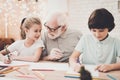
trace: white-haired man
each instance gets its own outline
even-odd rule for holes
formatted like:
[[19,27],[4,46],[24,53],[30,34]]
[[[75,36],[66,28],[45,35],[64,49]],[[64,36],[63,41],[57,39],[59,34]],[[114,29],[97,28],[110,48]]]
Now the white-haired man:
[[82,35],[80,31],[77,31],[72,29],[72,30],[68,28],[68,25],[67,18],[66,14],[58,12],[55,13],[54,12],[51,16],[50,15],[48,19],[47,17],[46,23],[43,25],[45,26],[47,30],[44,35],[43,39],[45,46],[45,52],[42,54],[44,55],[43,60],[57,61],[60,62],[68,62],[69,58],[69,57],[73,51],[80,38]]

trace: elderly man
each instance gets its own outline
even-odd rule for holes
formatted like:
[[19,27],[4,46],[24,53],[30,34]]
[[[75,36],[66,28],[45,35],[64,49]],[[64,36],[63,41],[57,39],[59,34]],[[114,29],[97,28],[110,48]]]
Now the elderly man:
[[45,45],[45,49],[46,51],[42,54],[44,55],[43,60],[57,61],[60,62],[68,62],[69,58],[69,57],[73,51],[81,36],[82,36],[81,32],[76,30],[72,30],[68,28],[67,20],[67,16],[63,13],[56,12],[58,13],[55,13],[50,16],[49,17],[44,25],[45,26],[47,30],[44,34],[43,40]]

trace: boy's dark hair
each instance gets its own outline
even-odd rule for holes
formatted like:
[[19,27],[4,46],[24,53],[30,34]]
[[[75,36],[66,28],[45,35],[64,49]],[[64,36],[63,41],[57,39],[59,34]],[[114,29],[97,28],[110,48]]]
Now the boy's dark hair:
[[101,29],[108,28],[109,32],[115,27],[114,18],[112,14],[107,10],[105,8],[101,8],[99,9],[95,9],[97,10],[93,11],[89,18],[88,23],[89,30],[90,29],[95,29],[93,28]]

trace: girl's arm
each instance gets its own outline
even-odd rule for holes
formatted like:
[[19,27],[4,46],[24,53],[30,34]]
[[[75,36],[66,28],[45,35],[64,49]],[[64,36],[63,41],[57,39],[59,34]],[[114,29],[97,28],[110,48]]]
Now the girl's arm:
[[8,50],[6,52],[6,49],[4,49],[0,51],[0,54],[5,55],[11,52]]
[[13,60],[17,60],[24,61],[36,62],[39,61],[40,57],[42,53],[43,48],[41,47],[39,48],[38,48],[33,56],[13,56]]

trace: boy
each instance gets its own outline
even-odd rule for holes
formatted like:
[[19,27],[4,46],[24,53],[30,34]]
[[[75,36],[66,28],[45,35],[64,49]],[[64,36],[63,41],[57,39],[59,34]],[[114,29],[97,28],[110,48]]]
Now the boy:
[[93,35],[89,35],[83,36],[75,48],[75,49],[70,58],[69,61],[71,67],[74,68],[75,71],[79,71],[79,69],[81,65],[77,63],[77,61],[80,55],[83,54],[82,57],[82,63],[84,64],[88,64],[99,65],[96,68],[96,70],[103,72],[107,72],[108,71],[120,69],[120,63],[116,63],[116,57],[119,56],[120,56],[120,40],[119,40],[115,38],[110,37],[109,32],[112,31],[112,30],[115,26],[114,22],[114,18],[112,14],[107,10],[103,8],[99,9],[97,9],[90,15],[88,23],[89,28],[92,34]]

